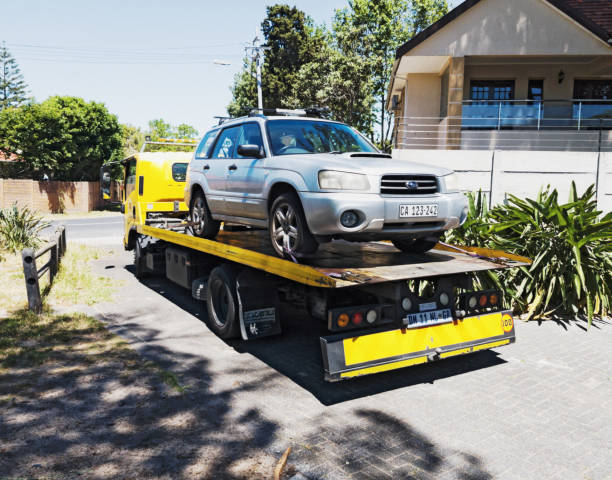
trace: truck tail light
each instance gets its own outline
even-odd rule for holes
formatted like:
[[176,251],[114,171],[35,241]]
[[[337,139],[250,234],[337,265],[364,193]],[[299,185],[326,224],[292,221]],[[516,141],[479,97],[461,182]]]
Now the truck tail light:
[[460,296],[459,307],[468,313],[475,313],[489,311],[496,311],[503,308],[501,292],[497,290],[488,290],[484,291],[472,292],[465,293]]
[[352,323],[356,326],[360,326],[362,324],[363,320],[363,314],[360,312],[354,312],[351,318]]

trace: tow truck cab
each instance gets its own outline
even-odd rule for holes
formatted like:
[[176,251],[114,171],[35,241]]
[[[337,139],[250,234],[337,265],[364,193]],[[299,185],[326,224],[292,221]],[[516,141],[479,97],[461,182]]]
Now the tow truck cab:
[[[188,208],[183,199],[187,170],[192,153],[188,152],[142,152],[131,155],[120,162],[107,163],[101,167],[101,190],[103,199],[116,203],[121,203],[121,210],[124,215],[124,249],[129,250],[134,249],[137,225],[154,223],[161,218],[169,218],[184,219],[188,213]],[[113,189],[111,185],[113,180],[119,188],[118,200],[112,201]]]

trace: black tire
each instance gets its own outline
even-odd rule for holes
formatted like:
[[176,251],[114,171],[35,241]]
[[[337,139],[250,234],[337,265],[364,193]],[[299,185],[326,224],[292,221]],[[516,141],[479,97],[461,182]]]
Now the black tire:
[[284,193],[275,199],[269,212],[268,219],[268,228],[271,243],[277,255],[282,258],[300,257],[306,255],[314,253],[318,248],[318,242],[309,230],[300,200],[295,193]]
[[220,227],[220,222],[213,219],[205,199],[203,192],[197,190],[194,194],[191,200],[189,217],[191,224],[191,230],[194,235],[203,238],[211,239],[215,237],[219,231]]
[[207,311],[207,325],[216,335],[223,339],[229,339],[238,337],[240,333],[239,318],[239,308],[236,287],[236,277],[232,269],[226,266],[220,266],[214,268],[211,272],[207,284],[207,299],[206,303]]
[[429,236],[431,237],[412,239],[400,239],[392,240],[393,245],[400,250],[407,253],[423,254],[434,248],[438,244],[438,239],[434,236]]
[[146,267],[146,247],[142,247],[142,239],[138,234],[135,239],[134,252],[134,264],[135,274],[136,278],[141,279],[146,277],[148,273],[148,269]]

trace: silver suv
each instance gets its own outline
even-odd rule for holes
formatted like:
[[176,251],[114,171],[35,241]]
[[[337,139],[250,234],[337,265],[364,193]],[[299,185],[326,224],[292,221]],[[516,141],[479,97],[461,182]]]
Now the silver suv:
[[292,116],[253,115],[231,120],[208,131],[200,143],[189,166],[184,200],[190,208],[190,217],[193,233],[199,237],[214,238],[219,229],[221,221],[267,228],[273,248],[280,257],[301,256],[314,253],[320,243],[340,239],[354,241],[391,240],[399,250],[421,254],[434,247],[441,233],[464,223],[467,213],[466,197],[458,190],[456,174],[446,169],[393,159],[389,155],[381,153],[357,131],[342,123],[315,118]]

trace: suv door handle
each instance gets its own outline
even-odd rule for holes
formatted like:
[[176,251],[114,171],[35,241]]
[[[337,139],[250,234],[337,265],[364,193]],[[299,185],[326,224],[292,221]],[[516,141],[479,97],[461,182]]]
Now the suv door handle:
[[210,165],[207,164],[203,166],[203,170],[208,170],[210,169]]
[[234,171],[232,170],[237,170],[237,165],[235,164],[231,164],[233,165],[228,166],[228,170]]

